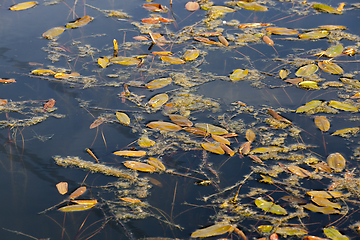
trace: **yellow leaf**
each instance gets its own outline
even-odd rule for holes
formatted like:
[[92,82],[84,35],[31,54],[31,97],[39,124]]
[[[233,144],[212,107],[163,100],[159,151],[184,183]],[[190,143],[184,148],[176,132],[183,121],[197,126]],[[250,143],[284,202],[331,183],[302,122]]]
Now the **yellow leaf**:
[[110,61],[116,64],[125,65],[139,65],[141,63],[141,59],[133,57],[114,57],[110,59]]
[[159,121],[153,121],[146,125],[146,126],[151,128],[160,130],[165,131],[178,131],[182,129],[181,127],[175,124],[167,122]]
[[343,69],[338,65],[332,62],[328,61],[321,61],[323,62],[318,62],[318,66],[324,71],[330,73],[340,75],[344,73]]
[[71,205],[62,207],[57,210],[61,211],[66,212],[71,212],[82,211],[90,209],[94,207],[96,205],[94,204],[74,204],[76,205]]
[[61,34],[65,31],[65,28],[63,27],[55,27],[53,28],[52,28],[42,34],[43,37],[47,39],[52,39],[57,36]]
[[166,168],[163,163],[159,160],[155,158],[151,157],[147,160],[148,164],[149,164],[157,169],[161,171],[165,171],[166,169]]
[[246,138],[249,142],[253,142],[254,141],[256,136],[255,135],[254,131],[250,129],[249,128],[246,132]]
[[358,112],[359,110],[355,106],[345,103],[344,103],[337,101],[329,101],[328,105],[334,108],[345,111]]
[[185,60],[186,61],[190,61],[194,60],[199,56],[200,50],[194,49],[190,50],[187,50],[183,56],[183,57]]
[[267,29],[266,27],[266,31],[271,34],[284,35],[295,35],[299,33],[297,30],[285,28],[272,27],[268,27]]
[[81,18],[76,20],[77,21],[71,22],[66,24],[66,28],[76,28],[84,26],[93,20],[94,18],[87,15]]
[[71,202],[79,204],[95,204],[93,205],[97,204],[98,201],[96,200],[71,200]]
[[12,11],[16,11],[25,10],[33,7],[37,5],[39,3],[35,1],[28,1],[30,2],[25,2],[16,4],[9,8]]
[[167,62],[173,64],[182,64],[186,63],[185,61],[179,58],[166,56],[162,56],[161,59],[162,61]]
[[181,115],[174,114],[170,114],[169,116],[171,120],[172,121],[176,124],[180,126],[189,127],[191,127],[193,124],[189,119]]
[[99,65],[103,68],[105,68],[109,65],[109,61],[111,61],[106,57],[102,57],[104,58],[98,58],[97,61]]
[[123,198],[118,198],[120,199],[127,202],[134,203],[141,203],[141,200],[133,198],[127,197],[121,197]]
[[267,7],[260,5],[254,2],[245,3],[247,2],[239,2],[241,1],[237,2],[238,3],[236,4],[244,9],[254,11],[267,11],[268,9]]
[[233,156],[235,153],[231,148],[223,143],[220,143],[220,146],[228,155]]
[[211,137],[216,141],[220,143],[227,144],[225,145],[230,145],[230,141],[225,138],[224,137],[212,134],[211,133]]
[[128,168],[139,171],[144,172],[152,172],[156,171],[156,168],[148,164],[134,161],[127,161],[123,164]]
[[217,223],[219,224],[212,225],[212,226],[201,229],[199,229],[192,233],[191,236],[193,238],[199,238],[221,235],[228,232],[233,230],[234,226],[230,224],[224,223]]
[[146,151],[140,151],[124,150],[120,150],[122,151],[117,151],[113,153],[113,154],[121,156],[136,157],[141,157],[146,155]]
[[315,125],[322,131],[325,132],[329,130],[330,128],[330,123],[326,117],[324,116],[316,116],[314,120],[315,121]]
[[299,83],[299,87],[300,86],[304,88],[311,89],[320,89],[317,84],[317,82],[311,81],[303,81]]
[[296,111],[296,113],[308,112],[309,111],[313,109],[314,109],[319,106],[323,103],[322,101],[314,100],[315,101],[311,101],[305,104],[304,106],[300,106]]
[[287,69],[281,69],[279,72],[279,76],[281,79],[285,79],[290,73],[291,72]]
[[324,207],[328,206],[329,207],[341,209],[341,205],[336,203],[331,202],[331,201],[326,198],[318,197],[313,197],[311,200],[315,203],[320,206],[326,206]]
[[220,144],[208,143],[202,143],[201,146],[206,150],[217,154],[221,154],[221,155],[225,153],[226,152],[222,149]]
[[237,69],[230,75],[230,79],[233,81],[236,81],[241,79],[248,75],[248,71],[249,73],[248,69],[243,70],[241,69]]
[[304,66],[300,68],[299,68],[295,74],[298,77],[302,77],[309,76],[316,72],[318,70],[318,66],[317,66],[314,64],[309,64]]
[[313,204],[307,204],[303,206],[305,208],[311,211],[316,212],[320,212],[324,214],[339,214],[340,212],[340,211],[328,206],[325,207],[317,206]]
[[323,38],[329,35],[329,31],[324,30],[320,30],[318,31],[313,31],[302,34],[300,34],[297,36],[301,39],[316,39]]
[[140,147],[150,147],[154,145],[155,143],[155,141],[151,140],[146,136],[143,136],[139,138],[138,141],[137,141]]
[[310,177],[311,175],[312,174],[308,171],[302,168],[295,165],[291,165],[287,166],[287,169],[292,172],[292,173],[301,177]]
[[172,82],[172,78],[159,78],[161,79],[156,79],[146,84],[146,87],[149,89],[158,89],[164,87],[168,85]]
[[346,162],[345,158],[339,153],[331,153],[327,158],[327,162],[329,166],[337,172],[340,172],[344,170]]
[[36,75],[47,75],[45,76],[49,75],[53,75],[57,74],[53,71],[48,69],[36,69],[38,70],[34,70],[30,73]]
[[332,134],[330,135],[339,135],[344,137],[345,135],[350,133],[352,134],[356,134],[360,129],[360,127],[354,127],[352,128],[347,128],[338,130]]
[[168,101],[169,97],[166,93],[160,93],[162,94],[158,94],[151,98],[148,103],[151,107],[155,108],[160,107]]
[[338,198],[343,196],[343,194],[339,192],[331,191],[310,191],[308,192],[307,193],[307,194],[313,197],[317,197],[330,198]]
[[118,119],[120,123],[126,125],[126,126],[130,125],[130,119],[126,113],[117,112],[116,114],[116,118]]

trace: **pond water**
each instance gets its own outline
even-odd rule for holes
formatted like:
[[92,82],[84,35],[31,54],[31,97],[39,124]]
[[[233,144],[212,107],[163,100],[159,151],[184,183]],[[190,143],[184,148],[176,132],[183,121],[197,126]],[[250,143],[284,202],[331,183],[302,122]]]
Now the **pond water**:
[[[187,239],[198,229],[222,222],[235,225],[250,239],[268,237],[270,233],[262,233],[257,229],[261,225],[271,225],[275,228],[296,227],[295,233],[307,230],[306,235],[325,237],[323,228],[333,226],[352,239],[358,238],[360,189],[358,135],[350,133],[348,137],[330,135],[340,129],[359,127],[358,100],[350,97],[358,93],[359,55],[349,56],[343,53],[331,60],[343,69],[342,74],[333,74],[321,69],[314,74],[302,78],[320,86],[310,89],[286,82],[279,77],[280,69],[288,69],[290,74],[285,80],[297,78],[295,74],[300,67],[330,59],[315,55],[339,43],[346,49],[353,49],[358,53],[360,44],[359,5],[354,1],[347,1],[341,15],[316,11],[310,3],[298,1],[258,1],[269,11],[252,11],[236,6],[236,2],[211,1],[199,1],[201,8],[193,13],[185,9],[185,1],[157,1],[169,10],[159,13],[150,11],[143,7],[146,1],[41,1],[35,7],[19,11],[10,11],[9,7],[18,2],[1,0],[0,5],[0,79],[16,79],[15,83],[0,83],[0,98],[9,102],[0,106],[0,182],[2,191],[0,227],[1,239]],[[215,141],[209,136],[197,135],[182,131],[159,131],[145,126],[152,121],[169,121],[169,113],[187,116],[194,124],[203,123],[212,124],[239,135],[227,138],[236,155],[217,154],[204,150],[200,144]],[[140,172],[129,180],[79,168],[79,163],[72,167],[58,166],[54,160],[54,156],[78,158],[93,163],[97,162],[86,152],[87,147],[98,157],[100,169],[110,166],[132,176],[136,170],[127,170],[123,163],[129,161],[145,162],[148,157],[159,158],[166,167],[166,171]],[[283,201],[285,196],[300,197],[311,205],[311,198],[305,192],[316,190],[325,192],[333,182],[335,191],[343,193],[342,198],[331,198],[332,203],[340,204],[341,209],[331,208],[336,214],[319,213],[305,209],[302,204]],[[344,30],[329,30],[329,35],[319,39],[299,39],[297,35],[268,35],[275,43],[272,47],[261,40],[269,31],[268,27],[295,29],[302,33],[319,30],[320,25],[346,26]],[[90,210],[64,213],[58,209],[69,204],[69,194],[81,186],[87,186],[87,191],[77,198],[84,200],[95,199],[99,202]],[[67,30],[52,40],[41,37],[44,32],[54,27],[62,27],[87,14],[94,19],[84,26]],[[98,58],[113,57],[113,39],[117,39],[119,47],[117,57],[131,57],[142,64],[130,65],[110,64],[104,69],[97,64]],[[153,51],[171,51],[174,57],[182,59],[185,52],[193,49],[201,51],[199,57],[181,64],[163,61]],[[250,143],[252,150],[262,147],[278,147],[282,149],[241,155],[238,150],[247,140],[244,133],[251,128],[257,137]],[[260,197],[286,209],[287,215],[276,215],[258,208],[254,201]],[[315,167],[316,162],[325,163],[329,154],[339,152],[346,160],[344,165],[338,158],[333,170],[327,172]],[[35,69],[50,69],[55,72],[76,73],[81,75],[62,79],[31,74]],[[168,93],[168,103],[155,109],[146,102],[159,93]],[[323,108],[315,108],[314,112],[296,113],[296,109],[313,100],[321,101]],[[145,84],[155,79],[171,77],[172,82],[163,88],[149,89]],[[325,116],[330,122],[330,131],[321,132],[314,122],[314,116]],[[114,155],[119,150],[146,151],[148,156],[132,158]],[[222,45],[216,35],[207,38],[215,42],[205,43],[202,33],[221,33],[229,42],[229,46]],[[141,20],[149,17],[175,20],[169,23],[143,24]],[[142,135],[156,142],[154,146],[142,149],[137,142]],[[234,82],[229,78],[236,69],[248,70],[249,74]],[[153,45],[148,33],[161,33],[167,41]],[[129,126],[118,123],[116,112],[126,113],[131,121]],[[68,182],[69,193],[61,196],[55,186],[60,182]],[[239,28],[240,23],[269,23],[259,27]],[[236,232],[208,238],[241,238]],[[310,177],[298,176],[302,170],[291,170],[295,165],[310,172]],[[260,182],[262,176],[271,176],[276,182],[272,184]],[[44,104],[50,99],[56,100],[55,106],[44,110]],[[130,203],[120,199],[124,197],[139,199],[144,203]],[[322,1],[327,5],[337,8],[341,1]],[[90,125],[98,118],[104,120],[102,124],[90,129]],[[236,10],[223,9],[211,10],[211,5],[228,7]],[[250,156],[259,156],[265,165],[253,161]],[[202,180],[212,181],[208,186],[195,185]],[[272,109],[284,118],[269,115],[268,109]],[[124,94],[124,85],[129,87],[130,97]],[[108,16],[115,11],[121,11],[122,16]],[[136,40],[137,36],[147,37],[147,40]],[[334,107],[329,107],[330,101],[337,101]],[[302,236],[290,236],[296,239]]]

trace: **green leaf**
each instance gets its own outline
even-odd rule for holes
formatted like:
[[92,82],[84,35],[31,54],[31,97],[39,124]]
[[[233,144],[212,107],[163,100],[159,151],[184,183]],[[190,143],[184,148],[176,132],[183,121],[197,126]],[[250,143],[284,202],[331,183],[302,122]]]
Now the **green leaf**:
[[285,209],[278,205],[273,203],[274,202],[269,202],[261,198],[257,198],[255,201],[256,206],[267,212],[268,212],[279,215],[286,215],[287,213],[287,211]]
[[313,4],[312,7],[317,10],[320,11],[328,13],[338,14],[342,14],[342,12],[335,9],[327,5],[323,4]]
[[335,227],[331,226],[332,227],[324,228],[323,230],[325,235],[333,240],[349,240],[349,239],[346,235],[342,235]]

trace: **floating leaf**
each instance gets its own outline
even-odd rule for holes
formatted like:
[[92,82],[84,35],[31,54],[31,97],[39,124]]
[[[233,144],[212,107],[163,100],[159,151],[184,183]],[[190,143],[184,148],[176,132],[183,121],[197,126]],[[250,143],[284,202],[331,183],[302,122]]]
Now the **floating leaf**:
[[68,79],[74,77],[76,77],[80,75],[80,74],[75,72],[73,73],[68,74],[66,73],[56,73],[54,76],[54,78],[61,79]]
[[79,204],[93,204],[93,205],[97,204],[98,201],[96,200],[71,200],[71,202]]
[[340,212],[340,211],[335,209],[331,207],[323,207],[317,206],[313,204],[307,204],[303,206],[305,208],[311,211],[316,212],[320,212],[324,214],[339,214]]
[[84,193],[86,192],[86,188],[87,187],[83,186],[78,188],[68,197],[71,199],[72,199],[76,198],[80,196]]
[[285,28],[272,27],[268,27],[267,29],[266,27],[266,31],[271,34],[282,35],[295,35],[299,33],[297,30]]
[[38,70],[33,70],[31,73],[31,74],[44,76],[45,74],[45,76],[49,75],[53,75],[57,74],[53,71],[48,69],[36,69]]
[[150,139],[147,136],[144,136],[140,137],[137,141],[139,146],[142,147],[150,147],[154,146],[155,143],[156,142]]
[[3,105],[7,104],[8,102],[8,101],[4,99],[0,99],[0,106]]
[[318,62],[318,66],[324,71],[329,73],[336,74],[340,75],[344,73],[344,70],[338,65],[332,62],[328,61],[321,61],[323,62]]
[[113,57],[115,58],[111,58],[110,61],[116,64],[125,65],[139,65],[141,63],[141,59],[133,57]]
[[342,12],[335,9],[327,5],[323,4],[313,4],[312,7],[317,10],[320,11],[328,13],[338,14],[342,14]]
[[51,99],[49,100],[45,103],[43,108],[45,109],[43,110],[51,109],[53,106],[54,108],[54,106],[56,102],[54,99]]
[[303,81],[299,83],[299,87],[300,86],[304,88],[311,89],[321,89],[318,86],[317,82],[311,81]]
[[25,2],[16,4],[14,5],[9,8],[12,11],[16,11],[25,10],[33,7],[37,5],[39,3],[35,1],[28,1],[30,2]]
[[223,143],[220,143],[221,148],[229,155],[231,156],[235,155],[235,152],[228,146]]
[[167,62],[173,64],[182,64],[186,63],[185,61],[179,58],[166,56],[162,56],[161,59],[162,61]]
[[173,114],[169,114],[169,118],[176,124],[180,126],[189,127],[191,127],[193,124],[189,119],[181,115]]
[[324,102],[317,100],[313,100],[315,101],[311,101],[305,104],[304,106],[300,106],[296,111],[296,113],[298,113],[307,112],[316,108],[322,104]]
[[257,163],[262,164],[264,164],[262,160],[258,157],[254,155],[249,155],[250,158]]
[[336,203],[331,202],[331,201],[326,198],[318,197],[314,197],[310,200],[320,206],[330,207],[334,208],[341,209],[341,205]]
[[126,125],[126,126],[130,125],[130,119],[126,113],[117,112],[116,114],[116,118],[118,119],[120,123]]
[[324,54],[325,56],[330,57],[330,58],[335,57],[341,54],[342,53],[344,48],[342,44],[339,44],[332,46],[327,49]]
[[150,52],[155,55],[166,56],[173,55],[173,53],[172,52],[164,51],[152,51],[154,52]]
[[189,11],[195,11],[199,9],[199,4],[196,2],[190,1],[186,3],[185,8]]
[[258,230],[263,233],[270,233],[272,231],[273,227],[272,225],[261,225],[257,227]]
[[274,43],[272,39],[266,35],[264,35],[263,38],[263,42],[264,42],[269,45],[272,46],[274,45]]
[[316,116],[314,120],[315,121],[315,125],[322,131],[325,132],[329,130],[330,128],[330,123],[326,117],[324,116]]
[[143,7],[148,10],[150,11],[159,12],[166,12],[167,10],[168,9],[160,4],[154,3],[146,3],[142,5],[144,6]]
[[123,198],[118,198],[126,202],[135,203],[141,203],[141,200],[133,198],[127,197],[121,197]]
[[329,101],[328,105],[334,108],[345,111],[358,112],[359,110],[355,106],[345,103],[337,101]]
[[306,193],[312,197],[316,197],[331,198],[338,198],[343,196],[343,194],[339,192],[331,191],[310,191]]
[[76,20],[77,21],[71,22],[66,24],[66,28],[76,28],[84,26],[93,20],[94,18],[87,15],[81,18]]
[[230,224],[224,223],[217,223],[219,224],[212,225],[212,226],[201,229],[199,229],[192,233],[191,236],[193,238],[198,238],[209,237],[214,236],[221,235],[228,232],[233,230],[234,226]]
[[169,96],[165,93],[160,93],[162,94],[158,94],[151,98],[148,103],[151,107],[155,108],[160,107],[166,103],[169,99]]
[[196,185],[203,186],[207,186],[211,184],[212,182],[209,180],[202,180],[204,181],[199,181],[195,182]]
[[195,127],[212,134],[219,135],[223,135],[228,133],[229,132],[225,129],[217,126],[211,125],[213,124],[201,123],[197,123],[196,122]]
[[278,234],[288,236],[301,236],[307,234],[308,234],[308,230],[307,232],[305,229],[297,227],[279,227],[274,231]]
[[347,29],[347,27],[338,25],[323,25],[319,26],[320,29],[329,30],[342,30]]
[[207,38],[201,37],[194,37],[194,39],[200,42],[201,42],[214,45],[219,45],[220,43],[213,41]]
[[196,59],[199,55],[200,54],[200,50],[194,49],[190,50],[187,50],[183,56],[183,57],[185,60],[186,61],[191,61]]
[[134,161],[125,161],[123,164],[128,168],[139,171],[144,172],[152,172],[156,171],[156,168],[148,164],[140,162]]
[[101,117],[97,119],[90,125],[90,127],[88,128],[92,129],[97,127],[106,121],[106,118],[102,117]]
[[165,131],[177,131],[181,130],[181,127],[175,124],[168,122],[158,121],[155,121],[148,123],[146,126],[151,128],[160,130]]
[[298,69],[296,73],[294,74],[298,77],[304,77],[309,76],[313,74],[318,71],[318,66],[314,64],[308,64],[310,65],[306,65]]
[[246,132],[246,138],[249,142],[253,142],[254,141],[256,136],[254,131],[252,129],[248,129]]
[[17,81],[14,79],[4,79],[0,78],[0,83],[6,83],[4,84],[10,83],[14,83]]
[[211,9],[212,11],[216,11],[222,13],[228,13],[233,12],[236,10],[228,7],[222,6],[212,6]]
[[94,204],[74,204],[76,205],[71,205],[62,207],[58,209],[59,211],[68,212],[74,212],[87,210],[92,208],[96,205]]
[[342,235],[335,227],[331,226],[332,227],[324,228],[323,230],[325,235],[333,240],[349,240],[349,239],[346,235]]
[[57,36],[61,34],[65,31],[65,27],[56,27],[52,28],[43,33],[42,36],[47,39],[52,39]]
[[300,34],[297,36],[301,39],[318,39],[323,38],[329,35],[329,31],[325,30],[320,30],[318,31],[313,31],[302,34]]
[[112,153],[119,156],[138,157],[141,157],[146,155],[146,151],[138,151],[126,150],[123,150],[114,152]]
[[227,144],[225,145],[230,145],[230,141],[225,138],[224,137],[212,134],[211,133],[211,137],[216,141],[220,143]]
[[237,69],[230,75],[230,79],[233,81],[236,81],[241,79],[248,75],[248,71],[249,73],[248,69],[242,70],[244,69]]
[[159,78],[161,79],[157,79],[150,82],[146,84],[146,87],[149,89],[158,89],[164,87],[168,85],[172,82],[172,78]]
[[291,196],[285,196],[281,198],[283,200],[289,202],[300,204],[306,204],[307,202],[308,201],[302,198]]
[[66,194],[68,191],[68,183],[66,182],[61,182],[57,184],[56,183],[56,187],[59,193],[62,195]]
[[303,78],[293,78],[291,79],[287,79],[283,81],[289,83],[296,85],[297,85],[303,81]]
[[327,158],[327,162],[329,166],[337,172],[340,172],[344,170],[346,163],[346,161],[344,157],[339,153],[331,153]]
[[191,133],[198,135],[202,135],[205,136],[209,134],[207,132],[197,128],[191,127],[186,127],[182,129],[184,130]]
[[147,160],[148,164],[149,164],[157,169],[161,171],[165,171],[166,169],[166,168],[163,163],[159,160],[155,158],[151,157]]
[[288,168],[287,169],[294,174],[299,176],[302,177],[310,177],[312,176],[310,172],[302,168],[295,165],[290,165],[286,167]]
[[205,150],[218,154],[224,154],[225,152],[221,147],[221,145],[220,144],[208,143],[202,143],[201,145]]
[[272,202],[269,202],[261,198],[257,198],[255,201],[256,206],[267,212],[268,212],[279,215],[286,215],[287,213],[287,211],[279,205],[276,204]]
[[281,79],[285,79],[290,73],[291,72],[287,69],[281,69],[279,72],[279,76]]
[[218,36],[219,41],[225,46],[229,46],[229,42],[227,40],[224,36]]
[[356,134],[359,130],[360,132],[360,127],[354,127],[352,128],[347,128],[338,130],[331,134],[331,135],[335,135],[346,136],[346,134],[352,133],[350,134]]
[[97,62],[99,65],[100,66],[103,68],[106,68],[109,64],[110,60],[106,57],[102,57],[104,58],[99,58],[98,57]]
[[260,5],[254,2],[244,3],[246,2],[237,2],[237,5],[243,8],[244,9],[254,11],[267,11],[268,9],[268,8],[262,5]]
[[250,154],[261,153],[265,153],[278,152],[282,150],[282,148],[280,147],[262,147],[254,149],[250,152]]
[[251,142],[246,142],[242,144],[239,149],[239,153],[245,155],[249,154],[251,149]]
[[273,110],[272,109],[268,109],[268,112],[272,117],[281,122],[285,122],[286,123],[291,124],[291,121],[283,117],[278,114]]

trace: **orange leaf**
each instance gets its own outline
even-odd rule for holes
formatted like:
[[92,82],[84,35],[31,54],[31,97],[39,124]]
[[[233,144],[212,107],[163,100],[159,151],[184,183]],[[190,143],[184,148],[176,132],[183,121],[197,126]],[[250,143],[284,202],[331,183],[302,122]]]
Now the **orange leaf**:
[[106,118],[102,117],[101,117],[97,119],[90,125],[90,127],[88,128],[92,129],[99,126],[100,125],[106,121]]
[[135,151],[127,150],[123,150],[121,151],[117,151],[112,154],[114,154],[120,156],[137,157],[141,157],[146,155],[146,151]]
[[199,9],[199,4],[196,2],[190,1],[186,3],[185,8],[189,11],[195,11]]
[[53,99],[51,99],[47,101],[44,105],[44,110],[50,109],[50,108],[54,107],[55,103],[55,100]]
[[86,188],[87,187],[83,186],[81,187],[80,187],[73,192],[69,197],[71,199],[72,199],[76,198],[80,196],[84,193],[85,193],[86,189]]
[[56,183],[56,187],[59,193],[62,195],[66,194],[68,191],[68,183],[66,182],[61,182],[57,184]]

